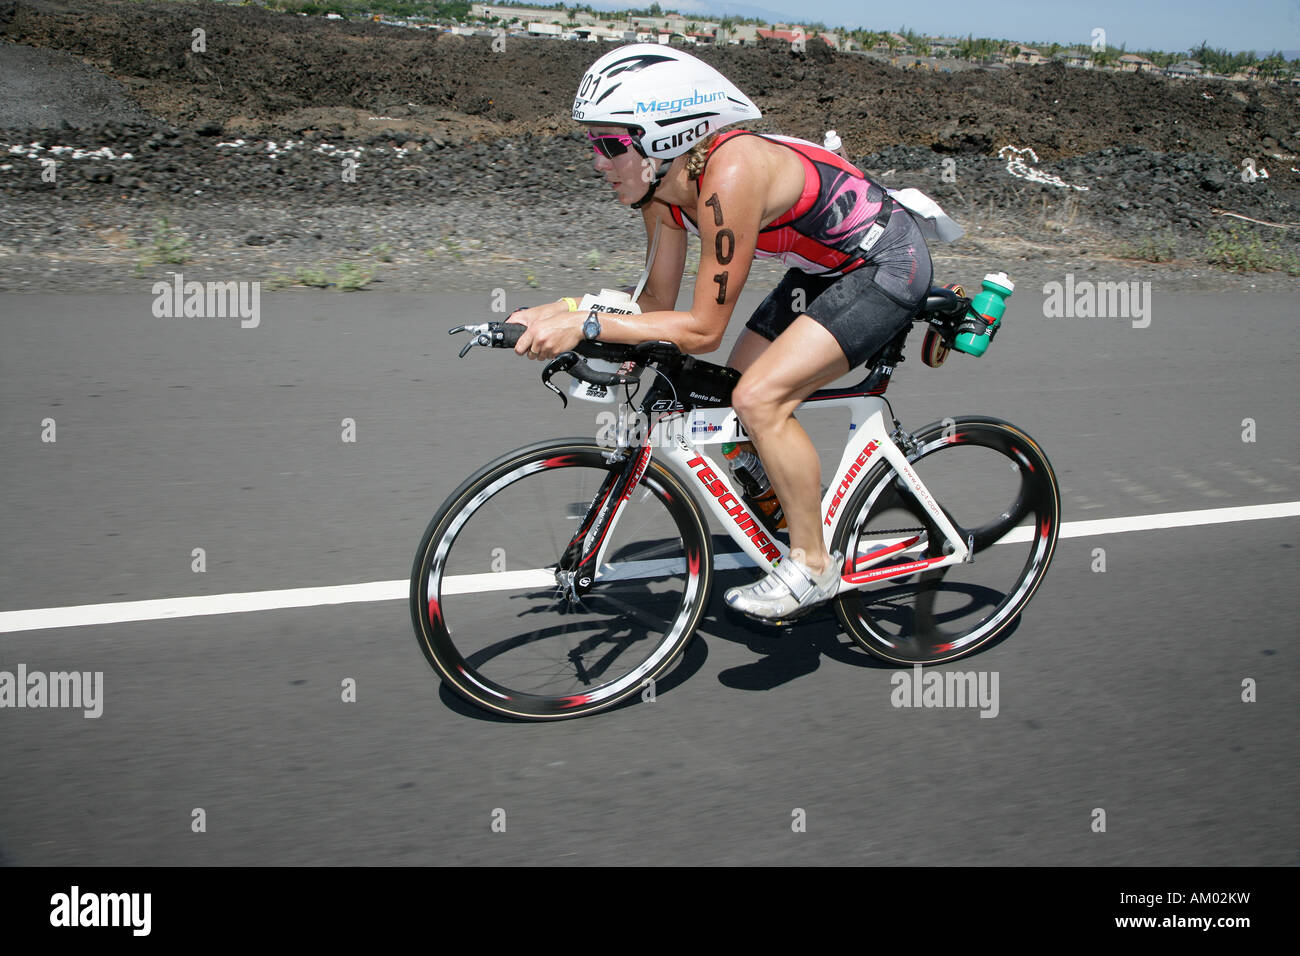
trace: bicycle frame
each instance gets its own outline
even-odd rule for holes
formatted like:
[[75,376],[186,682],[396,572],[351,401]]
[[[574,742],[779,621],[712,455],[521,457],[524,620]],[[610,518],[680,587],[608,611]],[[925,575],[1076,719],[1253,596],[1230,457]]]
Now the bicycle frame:
[[[858,557],[847,555],[838,593],[860,589],[870,584],[972,560],[972,551],[930,493],[887,429],[886,402],[874,394],[813,394],[799,407],[848,408],[851,417],[847,440],[834,474],[839,479],[828,488],[821,503],[823,535],[828,550],[845,515],[841,508],[868,467],[883,459],[892,467],[946,539],[945,554],[930,558],[916,557],[929,544],[919,535],[877,541],[871,553]],[[700,408],[661,415],[639,446],[621,441],[619,447],[633,454],[630,478],[604,529],[598,529],[601,535],[594,566],[600,568],[609,533],[617,522],[622,502],[630,498],[652,457],[661,452],[663,465],[684,483],[757,567],[772,567],[785,557],[789,549],[778,539],[771,538],[743,502],[726,465],[720,466],[701,447],[749,440],[732,407]],[[906,559],[881,567],[881,563],[892,557]],[[626,436],[626,427],[619,427],[620,440]]]

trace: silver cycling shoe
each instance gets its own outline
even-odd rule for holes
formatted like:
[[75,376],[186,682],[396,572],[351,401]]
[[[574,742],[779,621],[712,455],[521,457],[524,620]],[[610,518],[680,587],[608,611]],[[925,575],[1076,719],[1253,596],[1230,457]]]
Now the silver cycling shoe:
[[750,585],[728,589],[724,597],[727,606],[750,616],[775,622],[795,617],[837,594],[843,557],[839,552],[833,552],[822,574],[815,574],[802,562],[806,554],[800,549],[795,549],[762,579]]

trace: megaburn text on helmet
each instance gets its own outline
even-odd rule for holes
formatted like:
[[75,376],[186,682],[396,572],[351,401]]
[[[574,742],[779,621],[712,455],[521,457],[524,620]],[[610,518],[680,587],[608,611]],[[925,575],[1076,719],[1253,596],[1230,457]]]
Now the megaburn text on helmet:
[[677,113],[688,107],[710,103],[720,99],[725,99],[726,95],[723,91],[704,93],[696,89],[690,97],[686,97],[670,100],[652,100],[648,102],[637,102],[636,113],[654,113],[658,112]]

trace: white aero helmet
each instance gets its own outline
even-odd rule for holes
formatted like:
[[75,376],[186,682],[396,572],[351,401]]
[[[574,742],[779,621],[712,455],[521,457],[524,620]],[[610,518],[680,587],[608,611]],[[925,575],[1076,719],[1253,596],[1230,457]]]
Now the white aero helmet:
[[573,120],[588,124],[639,127],[643,132],[638,138],[642,154],[667,161],[688,151],[697,142],[723,127],[762,116],[752,101],[718,71],[692,55],[668,46],[644,43],[619,47],[600,57],[585,73],[573,105]]

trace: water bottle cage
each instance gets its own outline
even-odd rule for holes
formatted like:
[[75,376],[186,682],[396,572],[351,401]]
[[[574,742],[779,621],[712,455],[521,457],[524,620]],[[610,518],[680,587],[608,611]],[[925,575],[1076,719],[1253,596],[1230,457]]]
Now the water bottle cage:
[[944,345],[950,349],[955,348],[957,336],[967,333],[977,336],[987,335],[990,343],[1001,326],[1000,322],[990,327],[988,321],[972,310],[960,316],[952,316],[932,317],[929,323],[942,340]]
[[951,338],[945,340],[945,344],[958,351],[977,356],[983,355],[992,341],[1001,325],[997,320],[991,324],[987,318],[970,308],[951,327]]
[[955,329],[954,336],[969,333],[976,336],[980,336],[987,333],[991,336],[996,327],[991,332],[988,322],[981,316],[969,311],[960,321]]

